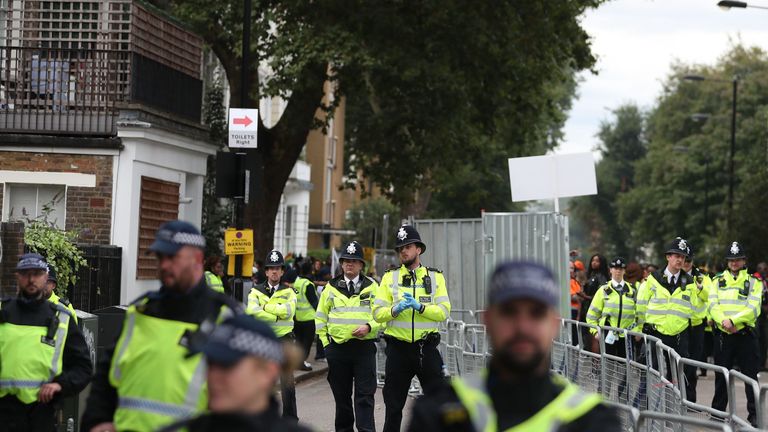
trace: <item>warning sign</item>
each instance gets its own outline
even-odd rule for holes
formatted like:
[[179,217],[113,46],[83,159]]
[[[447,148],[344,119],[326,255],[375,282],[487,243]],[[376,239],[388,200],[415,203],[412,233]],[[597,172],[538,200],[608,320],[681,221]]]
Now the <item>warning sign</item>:
[[237,230],[233,228],[228,228],[225,232],[225,255],[246,255],[253,254],[253,230],[247,229]]

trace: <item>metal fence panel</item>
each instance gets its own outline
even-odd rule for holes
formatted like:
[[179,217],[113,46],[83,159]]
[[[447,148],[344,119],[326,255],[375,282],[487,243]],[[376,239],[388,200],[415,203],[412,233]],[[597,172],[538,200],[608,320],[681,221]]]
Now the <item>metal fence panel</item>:
[[570,316],[569,297],[569,273],[568,268],[569,254],[568,217],[559,214],[549,213],[484,213],[482,217],[486,250],[485,257],[485,270],[483,274],[488,275],[499,262],[512,259],[525,259],[535,261],[547,266],[553,270],[561,288],[561,312],[563,316]]
[[449,295],[453,309],[474,310],[484,307],[483,233],[482,220],[476,219],[415,220],[414,225],[427,247],[427,252],[421,257],[425,265],[435,267],[443,271],[447,284]]

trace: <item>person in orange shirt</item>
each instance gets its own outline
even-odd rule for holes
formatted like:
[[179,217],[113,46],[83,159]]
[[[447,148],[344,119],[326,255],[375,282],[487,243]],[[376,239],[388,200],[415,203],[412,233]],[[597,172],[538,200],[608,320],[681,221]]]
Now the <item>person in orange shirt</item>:
[[[585,269],[584,265],[580,260],[569,262],[570,278],[571,313],[571,319],[578,321],[581,302],[579,294],[582,290],[582,286],[577,277],[578,276],[577,272],[583,272]],[[572,342],[574,345],[578,344],[577,328],[574,324],[572,328]]]

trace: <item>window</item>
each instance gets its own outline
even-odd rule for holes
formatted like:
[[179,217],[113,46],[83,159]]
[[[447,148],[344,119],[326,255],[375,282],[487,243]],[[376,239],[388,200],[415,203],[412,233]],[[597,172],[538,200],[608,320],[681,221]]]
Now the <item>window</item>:
[[66,186],[46,184],[46,185],[14,183],[7,183],[5,188],[7,212],[7,220],[13,220],[24,221],[44,216],[59,229],[65,229],[66,205]]
[[285,209],[284,234],[285,240],[285,253],[292,251],[294,244],[293,239],[295,235],[295,230],[296,206],[286,206]]
[[149,246],[154,242],[155,233],[162,224],[168,221],[178,219],[179,201],[179,184],[141,176],[141,187],[139,219],[139,234],[137,264],[137,279],[156,279],[156,270],[157,266],[155,258],[147,254]]

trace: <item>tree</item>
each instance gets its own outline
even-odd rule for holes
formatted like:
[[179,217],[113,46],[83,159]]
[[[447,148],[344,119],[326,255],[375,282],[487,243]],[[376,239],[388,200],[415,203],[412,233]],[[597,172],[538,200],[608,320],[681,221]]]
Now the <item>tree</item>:
[[[246,215],[255,231],[257,254],[272,247],[274,221],[284,186],[311,130],[324,127],[343,97],[347,101],[348,147],[353,163],[346,168],[351,177],[360,172],[380,188],[396,205],[409,206],[408,213],[422,214],[433,190],[463,165],[467,155],[481,152],[489,141],[501,142],[507,154],[525,153],[553,134],[551,119],[563,112],[552,91],[572,79],[574,73],[594,65],[588,37],[578,22],[585,9],[598,6],[603,0],[575,0],[555,2],[505,2],[479,1],[469,4],[455,0],[419,2],[385,1],[254,1],[254,39],[248,48],[255,60],[245,84],[240,79],[242,5],[238,1],[172,0],[172,11],[204,38],[222,62],[230,84],[232,100],[237,101],[243,84],[248,87],[246,107],[253,106],[263,96],[282,96],[289,103],[279,122],[271,130],[259,125],[258,140],[264,164],[262,187]],[[272,74],[260,78],[256,64],[269,64]],[[323,98],[326,82],[334,97]]]
[[[385,236],[391,236],[390,232],[382,232],[384,215],[388,215],[390,219],[390,227],[397,225],[397,220],[400,210],[385,198],[381,197],[376,197],[361,201],[352,207],[349,211],[349,218],[345,221],[344,228],[353,230],[357,233],[353,236],[344,236],[343,243],[349,242],[353,240],[357,240],[365,246],[378,247],[383,243],[382,240]],[[370,244],[374,231],[376,233],[374,244]]]
[[[751,263],[768,258],[768,247],[757,235],[765,232],[762,196],[767,185],[765,178],[768,111],[768,55],[760,49],[735,45],[713,66],[674,64],[657,105],[649,115],[647,132],[649,147],[647,155],[636,164],[635,188],[620,198],[619,213],[621,226],[630,233],[630,240],[634,244],[650,246],[658,259],[663,255],[663,247],[678,234],[688,239],[695,248],[700,262],[716,262],[723,257],[727,245],[736,240],[747,243]],[[727,211],[728,159],[730,144],[731,88],[729,81],[735,74],[744,78],[740,88],[737,116],[736,189],[734,204],[734,221],[729,232],[726,222]],[[689,73],[727,81],[688,82],[680,78]],[[692,119],[694,113],[707,113],[710,117],[704,121]]]
[[619,223],[618,212],[618,201],[621,195],[630,191],[634,185],[635,169],[634,163],[645,156],[647,146],[644,131],[644,113],[634,104],[625,104],[612,111],[613,120],[602,122],[597,136],[599,143],[596,148],[601,154],[601,158],[596,167],[598,195],[576,198],[571,203],[572,211],[578,222],[584,224],[591,237],[590,251],[627,257],[634,257],[633,248],[629,241],[629,234]]
[[[202,219],[201,230],[206,240],[206,254],[214,256],[222,256],[221,246],[223,235],[223,231],[231,218],[231,206],[222,204],[221,200],[216,197],[216,163],[214,155],[207,157],[206,176],[203,188]],[[227,121],[223,90],[221,84],[217,82],[208,88],[205,96],[204,113],[204,122],[209,128],[209,139],[221,148],[225,145],[227,138]]]

